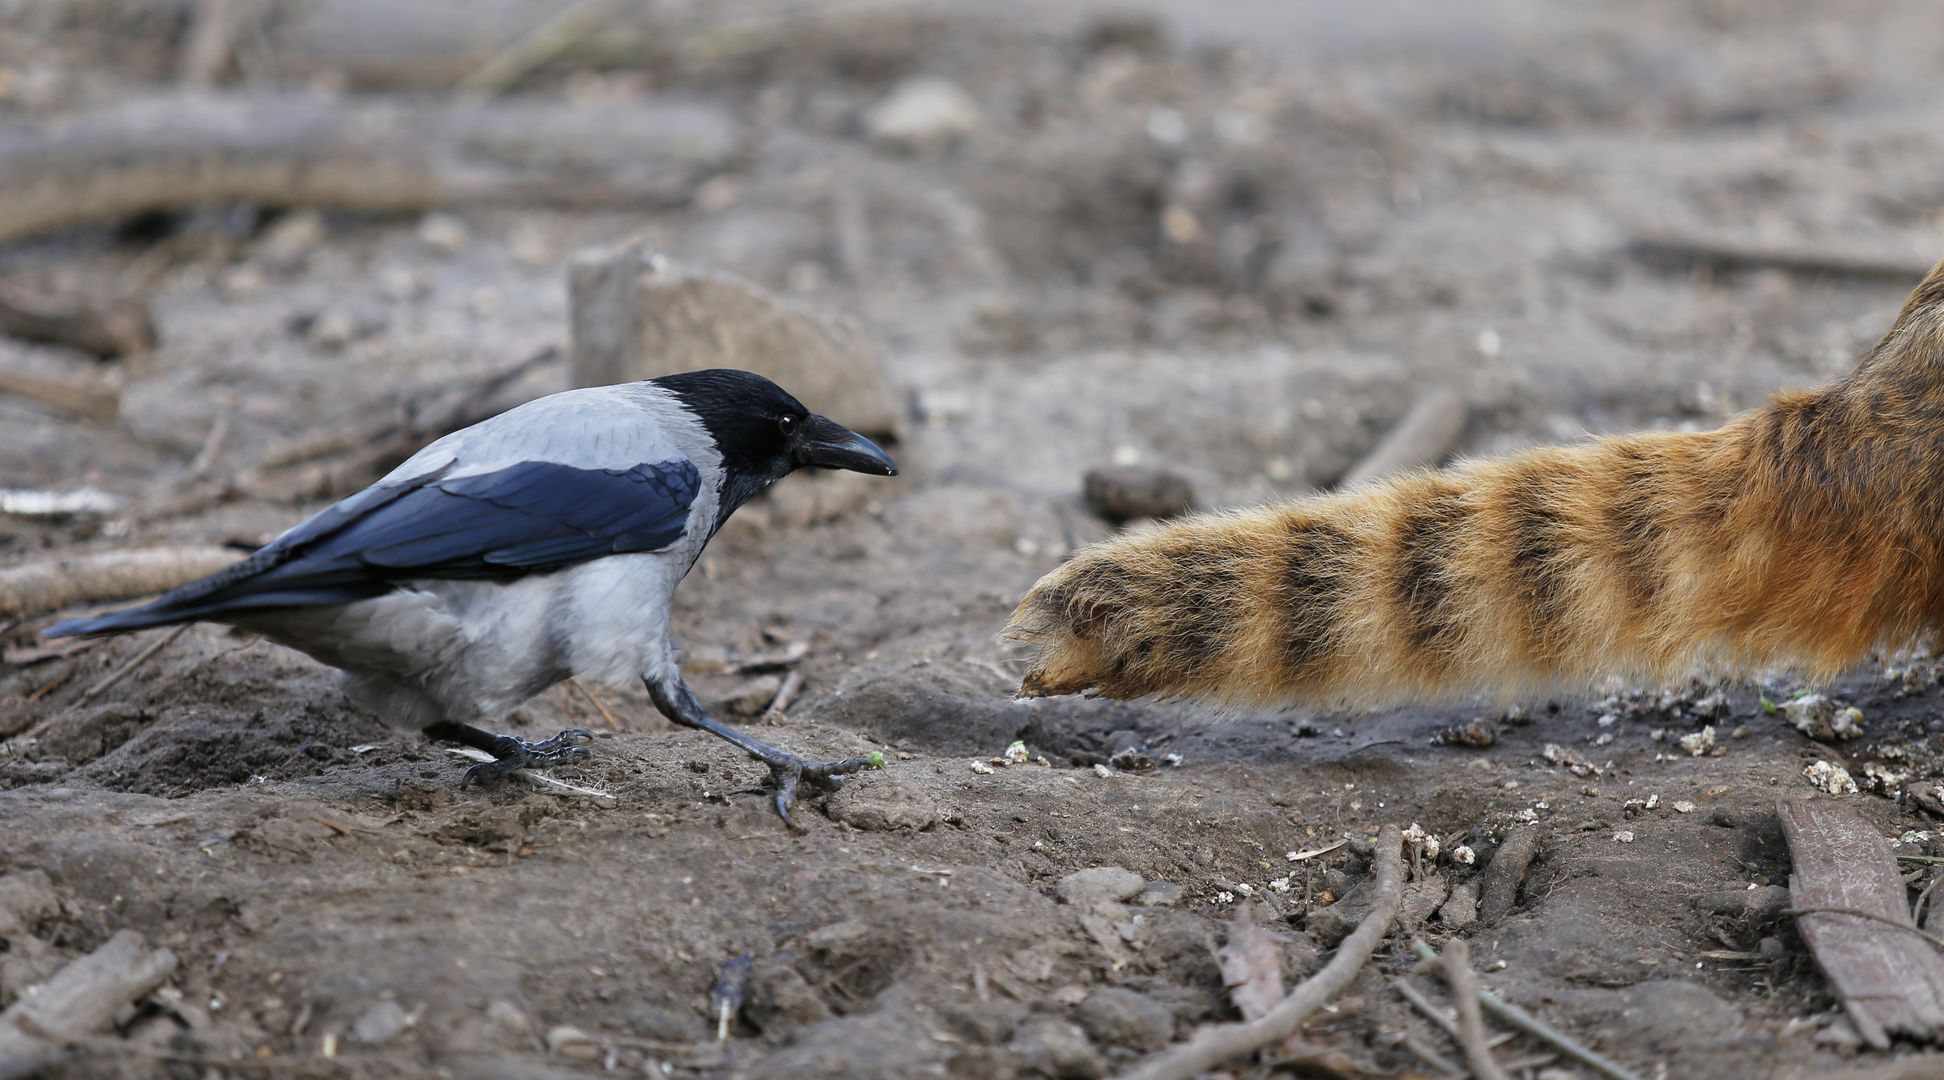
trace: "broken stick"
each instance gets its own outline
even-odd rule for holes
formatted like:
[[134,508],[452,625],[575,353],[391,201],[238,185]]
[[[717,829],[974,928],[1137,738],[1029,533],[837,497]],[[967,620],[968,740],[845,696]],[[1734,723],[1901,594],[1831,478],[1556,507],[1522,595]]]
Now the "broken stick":
[[0,394],[22,398],[56,411],[94,421],[110,421],[119,414],[120,398],[118,393],[93,379],[53,378],[0,369]]
[[150,950],[139,932],[123,929],[93,952],[62,969],[32,994],[23,996],[0,1015],[0,1078],[32,1075],[52,1057],[58,1059],[67,1044],[88,1038],[106,1030],[120,1011],[157,989],[177,967],[177,957],[167,948]]
[[1121,1080],[1189,1080],[1213,1069],[1225,1061],[1282,1042],[1296,1033],[1305,1019],[1345,989],[1353,981],[1392,927],[1401,898],[1403,867],[1401,831],[1394,825],[1385,825],[1375,842],[1376,875],[1368,913],[1322,969],[1298,986],[1268,1013],[1254,1021],[1204,1027],[1185,1043],[1156,1054],[1122,1075]]
[[1480,926],[1490,926],[1507,916],[1516,904],[1518,893],[1531,864],[1541,847],[1542,833],[1537,825],[1528,825],[1508,833],[1484,872],[1479,909]]
[[1467,1064],[1478,1080],[1509,1080],[1508,1075],[1492,1055],[1483,1019],[1480,988],[1470,964],[1468,944],[1463,940],[1454,938],[1446,943],[1444,955],[1439,959],[1438,970],[1450,988],[1458,1014],[1458,1040],[1464,1051]]
[[243,556],[227,548],[205,546],[91,553],[0,568],[0,614],[25,618],[82,604],[112,601],[164,592],[237,562]]
[[1660,232],[1637,235],[1629,246],[1634,257],[1646,263],[1705,266],[1728,270],[1771,269],[1794,273],[1815,274],[1906,282],[1923,278],[1932,268],[1932,259],[1883,247],[1868,248],[1820,246],[1809,242],[1785,242],[1721,234]]
[[106,359],[145,352],[155,346],[158,333],[146,298],[116,294],[92,295],[68,291],[42,291],[11,282],[0,285],[0,333],[26,341],[66,346]]
[[732,166],[743,150],[735,116],[714,105],[653,101],[589,106],[532,101],[455,104],[376,104],[256,91],[246,95],[153,95],[64,118],[58,123],[8,122],[0,128],[0,242],[91,223],[114,222],[143,212],[236,202],[414,214],[443,206],[487,204],[644,207],[685,203],[703,180]]
[[1447,390],[1438,390],[1421,397],[1400,420],[1392,426],[1364,457],[1344,473],[1336,487],[1346,489],[1377,479],[1419,467],[1436,465],[1451,452],[1462,436],[1468,419],[1468,407],[1462,396]]
[[1886,1050],[1893,1035],[1929,1042],[1944,1033],[1944,961],[1934,947],[1913,947],[1912,935],[1921,935],[1908,910],[1905,887],[1889,847],[1879,833],[1852,810],[1832,800],[1780,800],[1777,808],[1793,864],[1789,887],[1801,935],[1865,1043]]

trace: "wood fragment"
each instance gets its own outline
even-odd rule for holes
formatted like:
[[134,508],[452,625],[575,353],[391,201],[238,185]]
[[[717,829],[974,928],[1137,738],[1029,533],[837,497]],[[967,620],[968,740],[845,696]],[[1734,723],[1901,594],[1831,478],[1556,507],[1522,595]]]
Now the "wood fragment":
[[1509,1080],[1509,1076],[1492,1055],[1487,1040],[1478,982],[1470,965],[1468,944],[1461,937],[1446,942],[1445,951],[1438,964],[1438,971],[1451,989],[1458,1013],[1458,1039],[1464,1051],[1467,1065],[1478,1080]]
[[600,698],[577,679],[571,677],[565,680],[571,689],[579,693],[601,716],[611,731],[618,732],[623,730],[619,721]]
[[157,343],[157,331],[147,296],[114,293],[98,295],[71,290],[46,290],[15,282],[0,283],[0,334],[26,341],[65,346],[105,359],[147,352]]
[[0,124],[0,242],[92,223],[112,223],[141,213],[235,202],[401,213],[464,205],[555,205],[572,207],[680,205],[692,197],[700,182],[733,166],[743,151],[739,121],[724,108],[697,102],[559,103],[539,101],[416,103],[323,99],[309,94],[254,91],[248,94],[152,94],[46,123],[30,120]]
[[231,426],[237,403],[237,395],[233,392],[226,392],[221,398],[216,416],[204,441],[187,472],[187,479],[193,480],[207,473],[223,450],[223,445]]
[[190,624],[183,624],[173,628],[166,633],[159,635],[148,646],[82,693],[76,701],[76,705],[87,705],[178,639],[190,628]]
[[1338,994],[1353,981],[1390,930],[1400,902],[1403,871],[1401,829],[1386,824],[1375,842],[1376,875],[1368,914],[1321,970],[1299,985],[1270,1012],[1256,1021],[1202,1027],[1189,1041],[1153,1055],[1122,1075],[1122,1080],[1190,1080],[1228,1060],[1286,1040],[1297,1032],[1304,1020]]
[[1436,465],[1453,450],[1462,436],[1469,417],[1469,407],[1462,397],[1450,390],[1438,390],[1421,397],[1359,461],[1343,474],[1337,485],[1342,490],[1418,467]]
[[118,1013],[158,988],[176,968],[178,958],[167,948],[151,950],[140,933],[122,929],[92,953],[68,965],[39,987],[36,993],[24,995],[0,1015],[0,1077],[33,1075],[37,1063],[44,1063],[50,1054],[61,1055],[65,1044],[86,1039],[108,1029]]
[[1779,242],[1719,233],[1662,231],[1635,235],[1630,245],[1630,253],[1642,262],[1707,267],[1723,270],[1773,269],[1789,272],[1905,282],[1924,278],[1932,268],[1932,260],[1919,255],[1885,248],[1823,247],[1807,242]]
[[1406,980],[1394,980],[1393,985],[1402,997],[1455,1041],[1459,1038],[1458,1022],[1454,1017],[1438,1007],[1421,991]]
[[95,379],[74,377],[56,378],[0,368],[0,394],[23,398],[47,408],[83,419],[101,422],[111,421],[119,415],[120,394]]
[[1799,930],[1859,1034],[1869,1046],[1885,1050],[1896,1035],[1929,1042],[1944,1034],[1944,960],[1933,947],[1915,947],[1911,937],[1925,933],[1916,927],[1906,902],[1906,889],[1886,841],[1850,808],[1832,800],[1786,799],[1776,806],[1793,863],[1790,890]]
[[1400,1045],[1422,1061],[1449,1077],[1463,1077],[1467,1075],[1464,1070],[1413,1034],[1405,1033],[1400,1040]]
[[1508,833],[1482,875],[1481,899],[1479,906],[1479,923],[1481,927],[1491,926],[1509,914],[1516,905],[1518,894],[1532,862],[1542,847],[1543,833],[1538,825],[1526,825]]
[[24,617],[38,615],[82,604],[108,602],[163,592],[236,563],[243,557],[237,552],[223,547],[201,546],[88,553],[0,568],[0,613]]
[[785,676],[775,695],[763,711],[762,716],[780,716],[787,711],[804,684],[805,679],[800,669],[791,669]]
[[194,87],[208,87],[217,83],[231,63],[237,34],[245,22],[241,8],[248,0],[199,0],[182,52],[179,76],[184,84]]
[[604,27],[619,11],[619,0],[579,0],[510,44],[469,74],[456,88],[462,93],[483,99],[494,96],[569,50]]

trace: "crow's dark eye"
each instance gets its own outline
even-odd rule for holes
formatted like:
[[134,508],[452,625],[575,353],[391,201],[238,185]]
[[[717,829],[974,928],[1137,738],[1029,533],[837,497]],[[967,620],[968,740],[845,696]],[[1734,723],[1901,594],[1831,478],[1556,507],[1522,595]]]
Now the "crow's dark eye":
[[791,434],[794,430],[798,421],[794,416],[788,415],[784,415],[777,420],[777,424],[782,434],[786,436]]

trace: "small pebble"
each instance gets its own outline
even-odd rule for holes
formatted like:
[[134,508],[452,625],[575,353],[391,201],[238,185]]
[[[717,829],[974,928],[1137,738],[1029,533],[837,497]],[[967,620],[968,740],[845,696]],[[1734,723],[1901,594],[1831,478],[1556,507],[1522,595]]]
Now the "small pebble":
[[351,1038],[360,1043],[375,1044],[387,1042],[401,1034],[412,1025],[412,1017],[394,1001],[385,1000],[374,1004],[354,1023],[350,1032]]
[[1142,892],[1145,882],[1141,875],[1121,867],[1103,866],[1074,871],[1061,878],[1055,886],[1055,895],[1061,902],[1082,907],[1125,901]]
[[1197,505],[1196,495],[1190,482],[1179,474],[1164,468],[1135,465],[1114,465],[1088,470],[1083,479],[1083,497],[1089,510],[1115,526],[1143,518],[1167,518],[1191,512]]

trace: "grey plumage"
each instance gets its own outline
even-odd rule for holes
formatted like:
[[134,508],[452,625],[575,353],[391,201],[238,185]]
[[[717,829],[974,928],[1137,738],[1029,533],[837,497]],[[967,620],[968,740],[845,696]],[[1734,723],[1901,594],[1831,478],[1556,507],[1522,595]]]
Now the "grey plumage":
[[669,633],[668,608],[675,588],[735,506],[803,464],[895,474],[895,466],[874,444],[807,410],[768,380],[743,372],[711,371],[552,394],[427,445],[383,479],[302,522],[239,564],[130,611],[54,624],[48,635],[97,634],[203,619],[241,626],[340,668],[358,699],[395,723],[490,749],[505,767],[469,775],[485,781],[513,768],[576,756],[564,743],[547,750],[472,728],[568,676],[610,683],[641,677],[669,718],[725,737],[769,763],[778,778],[778,809],[785,814],[798,775],[828,782],[843,770],[814,765],[726,730],[704,716],[680,677]]

